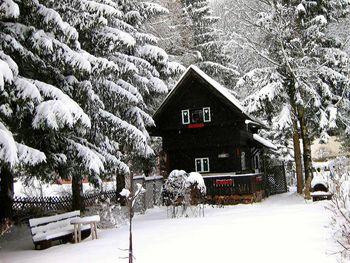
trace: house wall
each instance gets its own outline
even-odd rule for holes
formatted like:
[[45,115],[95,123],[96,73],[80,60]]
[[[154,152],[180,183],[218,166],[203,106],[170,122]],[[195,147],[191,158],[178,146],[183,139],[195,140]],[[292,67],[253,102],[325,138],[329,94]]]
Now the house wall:
[[[237,108],[221,96],[224,96],[199,77],[195,75],[190,75],[181,85],[172,96],[162,110],[160,116],[156,118],[156,135],[160,135],[163,139],[163,150],[166,154],[166,169],[168,174],[175,169],[181,169],[188,172],[195,171],[195,158],[209,158],[209,172],[215,172],[219,173],[228,172],[251,172],[253,168],[251,164],[251,147],[248,142],[252,140],[252,134],[248,132],[245,122],[247,117]],[[211,122],[203,122],[204,127],[198,128],[191,128],[187,125],[182,123],[182,110],[202,109],[210,106]],[[246,167],[242,170],[241,155],[242,150],[246,153]],[[220,158],[224,152],[227,156]]]

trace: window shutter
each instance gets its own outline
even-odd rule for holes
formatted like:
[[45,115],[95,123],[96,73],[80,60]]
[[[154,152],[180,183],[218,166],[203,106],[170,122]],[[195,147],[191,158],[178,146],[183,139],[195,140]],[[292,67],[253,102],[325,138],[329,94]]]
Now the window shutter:
[[203,109],[203,118],[204,122],[210,122],[211,120],[210,107],[206,107],[204,108]]
[[203,161],[203,170],[201,171],[205,172],[208,172],[209,170],[209,159],[208,158],[204,158]]
[[188,109],[186,110],[182,110],[182,124],[189,124],[190,122],[189,110]]
[[201,172],[202,170],[202,164],[201,159],[197,159],[195,160],[196,166],[196,172]]

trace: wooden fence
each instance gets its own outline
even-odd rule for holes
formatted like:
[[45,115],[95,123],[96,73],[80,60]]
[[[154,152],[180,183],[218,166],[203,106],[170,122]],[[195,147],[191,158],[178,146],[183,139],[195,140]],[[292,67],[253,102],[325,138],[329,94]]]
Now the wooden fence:
[[[28,216],[26,215],[36,214],[40,215],[45,214],[52,212],[62,212],[71,211],[72,205],[72,196],[68,195],[69,196],[61,196],[39,197],[26,197],[14,196],[13,203],[13,210],[15,218],[20,218]],[[108,191],[104,192],[85,194],[83,196],[84,207],[89,207],[96,203],[96,201],[100,199],[104,200],[108,198],[116,200],[117,191]]]
[[[13,203],[13,208],[14,218],[20,220],[35,216],[39,216],[53,214],[59,212],[71,211],[72,205],[72,198],[71,194],[66,196],[36,197],[24,197],[14,196]],[[160,205],[161,201],[161,188],[163,184],[163,177],[158,176],[150,177],[139,176],[134,178],[134,184],[139,183],[147,190],[141,197],[135,205],[135,211],[143,211],[156,205]],[[114,190],[95,193],[83,194],[83,202],[85,209],[95,204],[97,200],[105,201],[108,197],[112,201],[116,201],[118,193]],[[136,189],[135,185],[134,189]]]

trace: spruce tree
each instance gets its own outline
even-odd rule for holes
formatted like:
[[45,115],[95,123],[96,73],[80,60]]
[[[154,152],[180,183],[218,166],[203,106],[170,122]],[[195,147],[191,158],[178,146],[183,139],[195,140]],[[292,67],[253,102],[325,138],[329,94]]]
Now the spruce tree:
[[[238,82],[238,86],[247,86],[254,92],[245,102],[251,112],[260,112],[268,116],[268,120],[278,129],[288,129],[294,143],[295,159],[300,154],[299,135],[303,142],[305,178],[311,175],[311,140],[315,138],[327,140],[328,132],[340,127],[347,128],[349,123],[348,117],[341,111],[348,111],[348,104],[349,80],[347,76],[348,72],[348,56],[341,48],[341,44],[324,33],[329,22],[347,13],[347,2],[339,0],[318,2],[290,1],[275,1],[267,5],[265,11],[257,13],[257,20],[254,24],[266,34],[267,49],[258,51],[270,64],[268,67],[256,69],[248,73]],[[301,179],[301,159],[297,160],[299,179],[298,190],[300,194],[302,188]]]
[[[55,170],[65,159],[64,152],[68,151],[66,145],[68,138],[82,134],[91,126],[91,121],[79,105],[64,92],[68,84],[65,76],[73,74],[82,77],[91,71],[91,64],[78,53],[79,45],[77,41],[78,34],[76,30],[61,19],[58,14],[35,1],[24,1],[16,2],[9,0],[1,5],[0,38],[0,134],[1,196],[1,203],[6,209],[0,209],[3,217],[11,217],[11,205],[14,173],[19,174],[23,173],[40,176],[49,180],[54,180],[53,175]],[[35,165],[35,170],[30,169]]]

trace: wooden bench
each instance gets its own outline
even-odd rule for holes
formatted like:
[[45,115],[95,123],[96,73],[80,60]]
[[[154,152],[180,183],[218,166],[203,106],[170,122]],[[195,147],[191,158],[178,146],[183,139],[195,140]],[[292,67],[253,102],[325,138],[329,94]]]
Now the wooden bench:
[[331,200],[333,195],[333,194],[329,192],[320,191],[316,191],[311,193],[310,194],[312,198],[313,202],[321,200]]
[[[51,242],[57,240],[61,243],[65,243],[73,241],[74,226],[71,224],[71,220],[78,218],[80,218],[80,210],[46,217],[30,219],[28,224],[30,225],[33,242],[35,246],[35,249],[45,249],[51,246]],[[81,230],[83,234],[83,238],[90,236],[90,225],[82,225]]]

